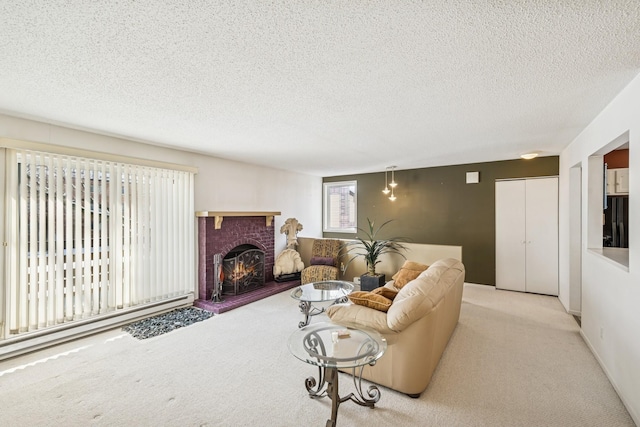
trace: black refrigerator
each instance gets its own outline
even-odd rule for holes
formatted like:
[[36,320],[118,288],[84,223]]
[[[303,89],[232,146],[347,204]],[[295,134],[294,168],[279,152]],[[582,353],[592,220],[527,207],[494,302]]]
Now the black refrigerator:
[[608,247],[613,247],[628,248],[628,213],[629,209],[628,196],[607,196],[607,207],[604,212],[605,218],[603,233],[603,246]]

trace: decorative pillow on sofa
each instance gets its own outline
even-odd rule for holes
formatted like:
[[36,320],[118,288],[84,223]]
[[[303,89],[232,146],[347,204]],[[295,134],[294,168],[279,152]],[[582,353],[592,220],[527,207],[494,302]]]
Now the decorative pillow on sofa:
[[335,266],[335,262],[334,258],[330,257],[312,257],[310,260],[310,265],[320,265]]
[[424,271],[430,266],[423,264],[406,260],[400,270],[393,276],[394,282],[395,287],[399,289],[405,285],[412,280],[416,278]]
[[382,286],[372,290],[371,293],[383,296],[393,301],[396,296],[398,293],[398,291]]
[[362,291],[355,291],[348,295],[348,298],[355,304],[360,305],[384,312],[387,312],[393,301],[381,295],[376,294],[372,292]]

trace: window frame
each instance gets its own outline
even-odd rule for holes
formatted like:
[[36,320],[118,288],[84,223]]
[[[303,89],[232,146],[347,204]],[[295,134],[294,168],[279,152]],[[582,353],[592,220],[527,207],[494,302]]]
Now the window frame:
[[[323,183],[323,232],[336,233],[351,233],[349,234],[357,233],[357,180],[351,180],[347,181],[343,181],[327,182]],[[336,187],[349,187],[353,186],[353,227],[330,227],[330,214],[332,206],[331,202],[329,198],[330,189]]]

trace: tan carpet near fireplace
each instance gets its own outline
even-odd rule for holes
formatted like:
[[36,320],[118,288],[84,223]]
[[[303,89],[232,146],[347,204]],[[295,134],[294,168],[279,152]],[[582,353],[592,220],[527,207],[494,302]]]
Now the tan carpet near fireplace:
[[[304,379],[317,373],[314,368],[295,359],[288,350],[286,341],[301,319],[296,303],[288,291],[160,336],[139,341],[119,329],[0,363],[0,424],[18,426],[321,426],[330,415],[329,399],[311,400],[305,392]],[[580,336],[577,324],[562,308],[556,298],[496,290],[487,286],[465,285],[460,322],[426,392],[417,400],[384,388],[380,402],[372,409],[346,402],[339,407],[338,426],[634,426],[633,421]],[[341,373],[340,388],[343,393],[352,388],[347,376]],[[324,319],[322,315],[313,318],[312,323]]]

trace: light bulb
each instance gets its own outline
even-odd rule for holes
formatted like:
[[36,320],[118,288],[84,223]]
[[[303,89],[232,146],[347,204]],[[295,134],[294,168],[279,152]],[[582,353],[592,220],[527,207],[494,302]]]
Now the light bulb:
[[393,166],[392,169],[392,179],[389,185],[392,188],[394,188],[398,185],[396,184],[394,176],[395,176],[394,172],[395,166]]
[[388,179],[387,181],[388,173],[388,168],[386,168],[385,171],[385,187],[382,191],[385,195],[389,194],[390,191],[388,187]]

